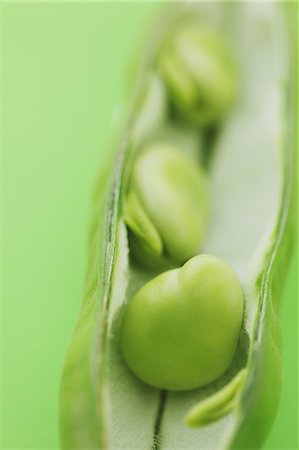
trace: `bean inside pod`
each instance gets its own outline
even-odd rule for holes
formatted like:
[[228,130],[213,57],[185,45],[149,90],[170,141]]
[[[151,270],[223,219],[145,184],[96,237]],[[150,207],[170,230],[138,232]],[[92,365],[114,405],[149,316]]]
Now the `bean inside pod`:
[[[83,305],[67,358],[61,388],[61,440],[63,448],[241,448],[260,448],[272,423],[279,396],[281,366],[278,316],[279,288],[283,283],[291,240],[290,223],[293,185],[291,132],[292,128],[290,50],[284,7],[274,3],[256,6],[251,3],[238,2],[173,6],[150,38],[128,122],[117,156],[102,176],[96,191],[90,243],[90,259]],[[185,361],[180,367],[175,361],[166,384],[159,382],[166,373],[162,366],[156,367],[157,347],[161,350],[161,361],[167,360],[167,338],[160,347],[157,331],[150,339],[146,328],[158,310],[157,327],[168,332],[174,322],[166,319],[171,315],[182,328],[184,314],[193,343],[199,341],[195,307],[203,307],[208,316],[220,318],[217,302],[222,301],[223,315],[231,336],[229,346],[223,341],[218,349],[225,363],[215,368],[219,361],[206,352],[198,360],[194,353],[200,346],[187,345],[178,355],[195,364],[186,371]],[[202,258],[220,264],[225,273],[233,274],[237,314],[229,314],[231,302],[218,295],[213,303],[208,301],[209,295],[196,295],[197,283],[187,276],[190,266],[198,273],[205,269]],[[187,190],[173,186],[172,176],[160,177],[158,170],[135,177],[134,172],[157,145],[161,150],[161,163],[165,147],[173,150],[172,158],[190,163],[199,178],[180,173]],[[172,295],[162,322],[164,303],[158,301],[160,294],[155,295],[157,309],[149,308],[153,290],[165,290],[168,283]],[[153,196],[144,187],[153,178],[162,196]],[[135,349],[125,341],[138,331],[143,339],[134,339]],[[188,288],[190,296],[178,295],[181,285]],[[206,293],[215,288],[214,281],[205,285]],[[126,319],[140,330],[126,329]],[[145,356],[154,357],[153,365],[143,361]],[[134,307],[138,299],[142,305],[141,313]],[[215,342],[208,337],[204,344],[213,346]],[[202,296],[204,302],[189,301]],[[181,301],[179,313],[173,306]],[[172,206],[167,214],[167,199]],[[201,340],[210,334],[202,333]]]

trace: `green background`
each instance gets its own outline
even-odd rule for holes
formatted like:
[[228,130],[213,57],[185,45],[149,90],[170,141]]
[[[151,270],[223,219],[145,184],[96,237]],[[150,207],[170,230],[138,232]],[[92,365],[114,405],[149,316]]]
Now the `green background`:
[[[22,3],[2,4],[2,50],[3,74],[2,87],[4,102],[2,119],[3,141],[3,173],[4,177],[2,250],[3,254],[2,350],[1,355],[2,439],[1,448],[58,448],[57,415],[57,402],[59,382],[65,353],[78,312],[84,284],[90,199],[96,175],[103,161],[103,156],[115,140],[117,126],[120,121],[133,66],[147,29],[157,13],[159,5],[154,3],[72,3]],[[294,256],[283,297],[282,318],[284,355],[283,394],[276,421],[265,448],[297,448],[297,353],[297,264]]]

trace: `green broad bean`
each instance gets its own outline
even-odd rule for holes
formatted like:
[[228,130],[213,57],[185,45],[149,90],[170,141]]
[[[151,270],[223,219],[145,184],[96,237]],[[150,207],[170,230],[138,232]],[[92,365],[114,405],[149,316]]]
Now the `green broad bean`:
[[217,380],[229,367],[232,361],[237,347],[243,316],[243,295],[241,286],[235,271],[224,261],[212,255],[200,255],[191,259],[180,268],[167,271],[157,276],[142,287],[129,302],[124,314],[121,330],[121,348],[124,359],[135,374],[146,383],[157,388],[171,390],[188,390],[200,387]]
[[156,142],[150,144],[142,150],[134,162],[126,201],[124,217],[132,235],[134,246],[145,264],[149,264],[157,259],[169,261],[178,265],[197,254],[205,232],[208,218],[207,183],[206,176],[203,170],[187,156],[172,144],[161,142]]
[[203,125],[210,125],[222,118],[235,98],[236,90],[236,70],[232,55],[223,41],[223,36],[212,29],[203,25],[199,26],[197,21],[185,21],[167,36],[159,58],[158,67],[170,92],[172,98],[177,107],[186,118]]

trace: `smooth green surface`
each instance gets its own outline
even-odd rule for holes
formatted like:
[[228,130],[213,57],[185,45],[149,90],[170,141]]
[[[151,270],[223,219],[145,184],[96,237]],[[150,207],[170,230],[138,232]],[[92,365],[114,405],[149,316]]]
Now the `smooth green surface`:
[[[158,8],[157,4],[52,4],[7,4],[3,9],[4,110],[3,115],[4,142],[3,157],[4,172],[3,279],[2,349],[1,354],[2,374],[1,385],[2,391],[1,448],[58,448],[57,418],[58,402],[58,389],[64,356],[78,312],[83,290],[90,200],[95,176],[112,139],[116,138],[113,128],[119,117],[132,61],[139,49],[148,24]],[[284,347],[284,374],[282,399],[275,424],[265,448],[294,449],[298,446],[297,435],[297,386],[298,382],[297,365],[297,269],[294,258],[285,292],[282,307],[282,320]]]
[[[184,155],[183,149],[170,143],[166,140],[157,140],[149,145],[141,148],[140,153],[134,162],[129,187],[129,194],[127,200],[125,217],[128,225],[134,234],[150,255],[163,256],[172,260],[178,265],[197,254],[205,234],[208,214],[208,193],[206,175],[202,169],[196,165],[192,159]],[[145,254],[144,259],[148,259]]]
[[237,80],[233,58],[221,34],[211,28],[199,27],[197,22],[191,17],[175,28],[167,39],[160,56],[159,67],[167,86],[171,92],[176,105],[183,115],[201,125],[210,125],[222,118],[229,108],[235,96]]
[[188,260],[181,268],[164,272],[146,283],[129,302],[125,310],[120,339],[122,352],[128,365],[136,375],[146,383],[159,389],[181,391],[194,389],[207,385],[221,377],[229,367],[236,351],[243,318],[244,301],[242,289],[236,273],[224,260],[211,255],[198,255]]

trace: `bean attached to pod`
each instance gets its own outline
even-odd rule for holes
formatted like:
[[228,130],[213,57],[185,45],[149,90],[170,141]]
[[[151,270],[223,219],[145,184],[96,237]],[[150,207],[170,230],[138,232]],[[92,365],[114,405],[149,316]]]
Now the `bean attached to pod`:
[[182,23],[168,34],[159,61],[159,68],[176,106],[186,118],[202,125],[211,125],[223,118],[235,98],[237,81],[235,64],[229,48],[224,42],[223,37],[210,27],[200,26],[197,21],[192,22],[188,21]]
[[129,302],[124,315],[121,332],[121,347],[124,358],[133,372],[146,383],[157,388],[171,390],[187,390],[201,387],[218,379],[229,368],[236,350],[243,317],[243,295],[241,286],[235,271],[224,261],[212,255],[199,255],[189,260],[183,267],[164,272],[144,285]]
[[134,253],[139,253],[139,260],[148,265],[156,259],[173,261],[177,266],[197,254],[203,239],[208,219],[208,192],[206,176],[203,170],[181,151],[172,144],[159,142],[151,144],[141,151],[133,166],[125,210],[125,220],[133,236]]

